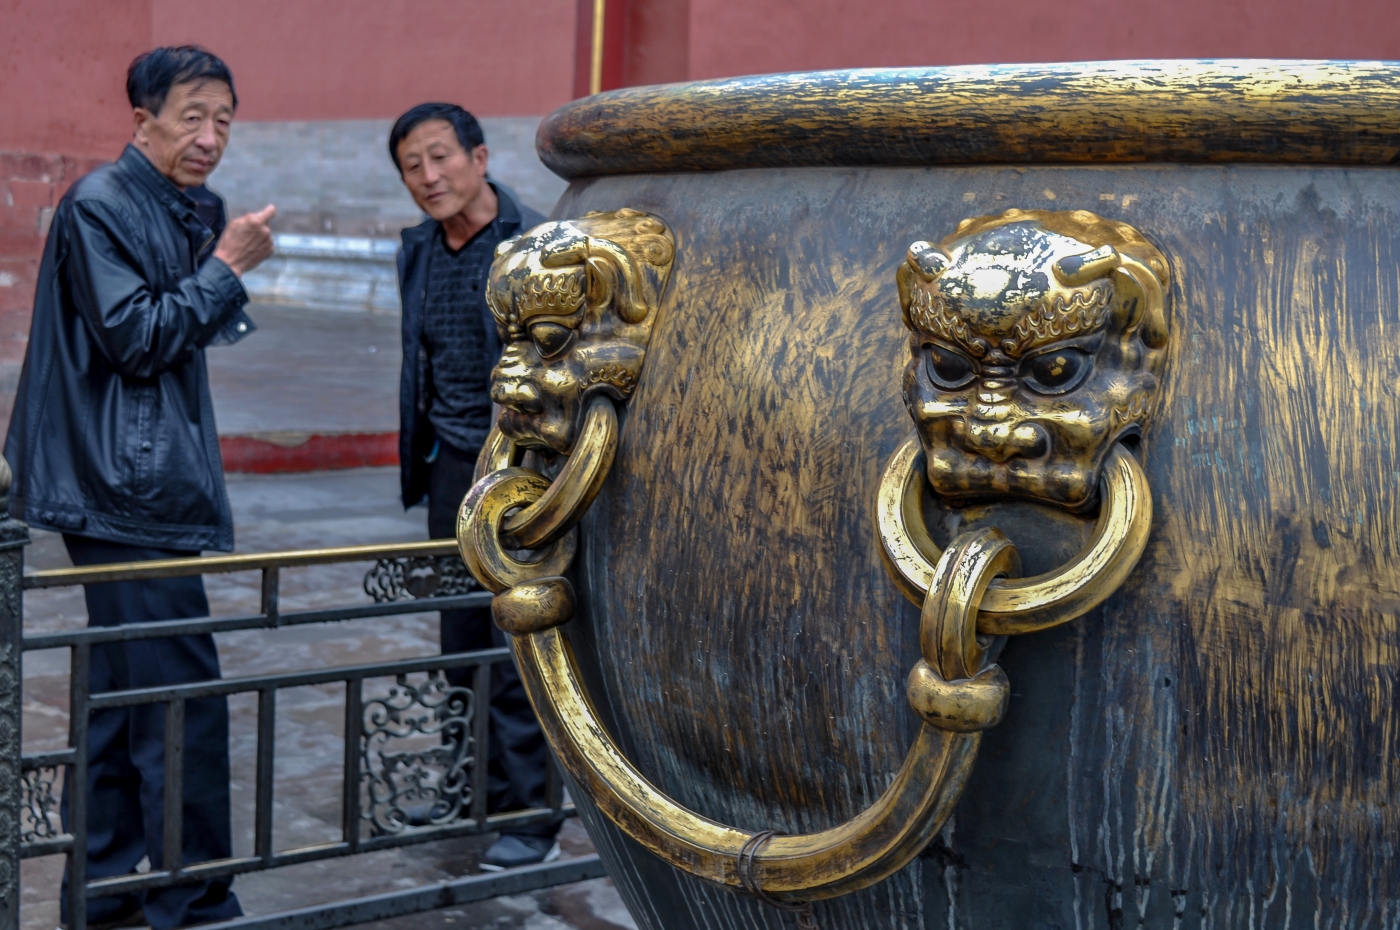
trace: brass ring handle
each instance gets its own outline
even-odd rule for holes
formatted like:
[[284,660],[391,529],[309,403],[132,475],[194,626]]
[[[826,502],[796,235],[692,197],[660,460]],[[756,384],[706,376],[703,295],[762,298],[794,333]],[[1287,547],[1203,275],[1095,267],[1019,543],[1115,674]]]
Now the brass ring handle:
[[[597,397],[589,405],[573,455],[569,456],[561,471],[538,500],[505,516],[502,528],[508,539],[518,548],[535,549],[556,541],[574,526],[599,492],[610,469],[617,445],[617,416],[614,406],[607,398]],[[523,451],[497,428],[492,428],[479,458],[473,484],[493,472],[520,464]]]
[[[1026,578],[996,580],[989,587],[979,609],[977,628],[983,634],[1016,635],[1050,628],[1080,616],[1110,596],[1130,574],[1146,547],[1152,520],[1152,500],[1146,475],[1134,457],[1116,443],[1107,454],[1100,485],[1101,513],[1090,541],[1073,559],[1053,572]],[[923,603],[941,553],[925,528],[922,514],[923,454],[917,437],[910,437],[892,456],[880,483],[877,500],[877,516],[882,558],[895,585],[916,605]]]
[[[870,808],[844,824],[818,833],[771,837],[751,858],[749,878],[767,894],[783,900],[810,900],[839,896],[874,884],[906,865],[941,827],[963,789],[981,737],[978,731],[999,721],[1010,691],[1004,675],[994,666],[974,669],[970,681],[947,680],[948,671],[967,667],[966,643],[975,643],[976,604],[994,574],[1014,568],[1015,551],[998,531],[986,530],[962,537],[945,554],[937,568],[948,583],[928,602],[921,621],[921,642],[929,647],[909,678],[909,701],[926,721],[892,783]],[[756,833],[728,827],[685,808],[657,789],[629,762],[611,738],[589,698],[562,623],[569,619],[557,607],[573,601],[564,578],[541,578],[502,591],[494,608],[503,625],[516,632],[512,643],[526,689],[557,757],[593,801],[618,827],[666,861],[697,876],[738,889],[744,887],[738,860]],[[476,549],[469,564],[494,564],[498,557],[484,544],[496,514],[519,503],[522,489],[535,494],[539,486],[510,469],[488,476],[463,502],[462,549]],[[957,642],[956,656],[943,656],[943,642]],[[493,585],[505,579],[488,575]]]
[[459,551],[467,567],[483,586],[495,593],[539,577],[557,575],[566,570],[572,562],[576,549],[577,533],[569,532],[556,542],[537,561],[523,561],[507,552],[501,541],[504,520],[508,514],[541,500],[549,487],[549,481],[537,472],[517,467],[508,467],[492,472],[474,485],[465,497],[458,515],[457,534]]
[[[1058,571],[1015,580],[1020,563],[1014,546],[995,528],[962,533],[940,551],[923,523],[924,453],[918,437],[903,444],[884,471],[875,503],[881,554],[897,587],[920,608],[919,658],[908,675],[905,696],[924,722],[893,780],[868,809],[830,829],[799,836],[730,827],[685,808],[654,785],[624,756],[592,703],[566,632],[577,606],[572,585],[564,576],[580,536],[576,526],[604,483],[617,448],[618,420],[612,401],[625,404],[635,391],[674,253],[674,238],[658,219],[631,210],[541,226],[503,251],[492,268],[492,314],[512,339],[511,357],[494,375],[506,397],[530,384],[556,398],[549,410],[515,411],[508,426],[525,442],[569,456],[554,480],[522,466],[525,450],[494,430],[478,462],[477,481],[459,511],[458,542],[470,570],[492,592],[494,621],[509,634],[525,688],[553,750],[576,784],[619,829],[677,869],[795,911],[811,926],[810,902],[865,888],[905,866],[943,825],[969,776],[983,729],[997,724],[1006,710],[1011,686],[977,635],[1026,633],[1069,621],[1102,602],[1125,580],[1145,550],[1153,511],[1146,476],[1132,455],[1102,439],[1142,428],[1155,397],[1166,348],[1166,259],[1133,228],[1083,212],[1009,211],[998,217],[969,218],[943,243],[915,242],[895,276],[904,323],[913,336],[902,392],[913,419],[931,438],[956,417],[972,445],[929,450],[943,465],[933,486],[952,498],[1013,490],[1074,510],[1090,504],[1082,477],[1098,466],[1100,514],[1088,545]],[[1085,339],[1103,332],[1123,340],[1119,352],[1107,353],[1088,393],[1049,400],[1018,391],[1021,362],[1039,359],[1070,335]],[[577,341],[567,375],[556,362],[537,359],[529,325],[567,305]],[[986,307],[965,301],[987,268],[1005,271],[1007,282],[1033,272],[1046,283],[1029,306],[1022,291],[999,293],[993,326]],[[955,354],[982,381],[972,402],[968,382],[938,374],[937,351]],[[1066,354],[1052,374],[1069,379],[1083,369]],[[1012,474],[1001,455],[1037,453]],[[1052,476],[1066,464],[1073,469],[1072,487]],[[1093,426],[1068,433],[1057,426],[1073,421]],[[1002,236],[1035,246],[1008,250]],[[581,412],[571,399],[594,398]]]
[[[920,658],[908,677],[906,696],[924,724],[890,785],[869,808],[839,826],[812,834],[767,836],[727,826],[683,807],[653,785],[620,751],[591,702],[564,627],[574,614],[573,586],[560,574],[572,558],[577,533],[571,531],[550,545],[538,562],[521,562],[507,552],[506,519],[510,513],[529,513],[545,499],[551,484],[536,472],[509,465],[516,455],[505,442],[495,440],[482,455],[500,466],[473,486],[459,512],[458,537],[464,561],[484,586],[496,593],[492,610],[500,627],[509,631],[524,684],[554,753],[579,786],[617,827],[667,862],[694,875],[736,889],[760,889],[765,896],[792,902],[832,898],[870,886],[905,866],[941,828],[961,793],[976,755],[981,730],[999,723],[1009,699],[1009,683],[1000,668],[990,664],[977,639],[992,592],[1010,585],[996,576],[1016,574],[1019,562],[1015,549],[999,530],[984,529],[959,535],[924,574],[916,573],[932,540],[908,557],[915,582],[928,586],[921,600]],[[1109,536],[1106,555],[1079,559],[1114,574],[1136,561],[1151,509],[1133,495],[1136,464],[1123,452],[1110,457],[1122,477],[1109,480],[1097,539]],[[616,444],[617,418],[590,414],[591,429],[584,431],[573,453],[583,464],[571,472],[572,458],[560,475],[589,475],[556,499],[574,504],[551,509],[559,526],[573,527],[592,498],[576,489],[598,488],[592,470],[610,464]],[[882,540],[886,535],[886,501],[897,499],[892,543],[912,547],[910,532],[922,532],[922,520],[907,520],[908,485],[921,474],[916,445],[899,450],[880,487]],[[1066,593],[1031,604],[1064,617],[1073,605],[1109,595],[1089,577],[1080,583],[1047,587]],[[1091,541],[1086,554],[1105,548]],[[1092,569],[1075,569],[1075,579]]]
[[479,482],[490,473],[509,467],[521,466],[525,450],[513,442],[497,427],[493,425],[478,456],[473,475],[473,485]]

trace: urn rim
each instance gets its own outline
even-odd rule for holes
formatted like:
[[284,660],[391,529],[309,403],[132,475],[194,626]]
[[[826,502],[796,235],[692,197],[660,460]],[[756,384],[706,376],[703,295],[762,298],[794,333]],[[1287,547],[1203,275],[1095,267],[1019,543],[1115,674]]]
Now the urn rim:
[[542,162],[564,179],[627,174],[825,166],[899,167],[984,164],[1247,163],[1370,165],[1400,165],[1400,62],[1242,59],[1234,60],[1158,60],[865,69],[786,73],[619,89],[576,100],[545,118],[535,140]]

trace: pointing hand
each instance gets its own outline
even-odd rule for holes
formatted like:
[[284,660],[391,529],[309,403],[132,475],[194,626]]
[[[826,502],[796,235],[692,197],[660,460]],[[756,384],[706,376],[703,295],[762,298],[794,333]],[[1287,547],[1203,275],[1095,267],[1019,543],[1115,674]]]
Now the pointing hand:
[[238,217],[230,222],[220,239],[213,256],[226,263],[240,278],[274,253],[272,233],[268,225],[276,213],[276,206],[269,204],[263,210]]

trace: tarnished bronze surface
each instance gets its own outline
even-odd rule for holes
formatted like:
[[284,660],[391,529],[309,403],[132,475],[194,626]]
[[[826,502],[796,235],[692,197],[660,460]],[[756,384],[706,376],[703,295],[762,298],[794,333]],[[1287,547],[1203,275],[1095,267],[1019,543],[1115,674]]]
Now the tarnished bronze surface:
[[[868,928],[965,926],[1089,926],[1144,914],[1145,927],[1172,927],[1182,912],[1215,927],[1282,926],[1286,891],[1293,889],[1292,921],[1333,919],[1335,901],[1353,901],[1349,926],[1360,927],[1368,902],[1400,899],[1384,845],[1396,831],[1396,667],[1400,665],[1400,561],[1390,537],[1399,510],[1392,425],[1400,420],[1389,331],[1400,329],[1400,180],[1390,169],[1138,165],[1089,168],[812,169],[599,179],[571,189],[560,213],[632,205],[663,217],[683,244],[640,385],[629,406],[612,472],[580,528],[579,613],[568,632],[600,717],[635,768],[680,805],[742,829],[802,833],[837,825],[874,802],[923,723],[901,705],[919,617],[889,583],[870,527],[882,470],[910,430],[897,385],[909,351],[893,278],[911,243],[1003,209],[1087,209],[1139,228],[1168,259],[1172,281],[1170,349],[1155,422],[1138,452],[1154,494],[1154,530],[1130,583],[1082,621],[1010,642],[997,660],[1014,686],[1005,719],[983,735],[978,763],[953,820],[930,851],[875,889],[815,905],[820,926]],[[790,927],[792,918],[677,876],[590,812],[587,821],[642,927]],[[1053,571],[1085,547],[1094,517],[1061,518],[1033,504],[929,505],[927,526],[940,546],[967,525],[998,525],[1018,544],[1027,576]]]
[[1391,63],[1222,60],[991,65],[795,73],[621,89],[578,100],[553,113],[540,127],[537,142],[543,162],[566,179],[655,172],[813,166],[891,166],[1113,162],[1265,162],[1307,164],[1392,164],[1400,154],[1400,75]]
[[[526,689],[556,753],[577,788],[622,831],[671,865],[720,885],[746,888],[770,901],[823,899],[850,893],[876,883],[907,864],[943,825],[965,782],[977,745],[976,732],[999,722],[1010,694],[1006,676],[990,664],[976,635],[976,608],[994,574],[1017,571],[1016,551],[1002,533],[990,529],[964,534],[943,554],[935,570],[921,620],[921,658],[908,680],[908,701],[927,722],[890,785],[869,809],[828,830],[795,836],[737,830],[686,809],[655,788],[620,752],[589,698],[562,624],[572,618],[575,600],[568,580],[554,576],[527,579],[528,569],[505,552],[497,515],[544,493],[537,475],[509,466],[482,477],[463,502],[459,535],[465,560],[484,585],[499,592],[492,605],[497,623],[511,634]],[[512,584],[504,589],[502,565],[510,566]],[[558,571],[553,557],[538,572]],[[591,455],[580,443],[573,455]],[[596,436],[594,442],[611,442],[611,436]]]
[[[958,535],[924,576],[917,571],[936,546],[909,507],[911,454],[902,448],[882,483],[875,520],[895,583],[904,591],[923,583],[919,660],[907,679],[907,700],[926,723],[888,787],[870,807],[835,827],[793,836],[774,830],[742,831],[695,813],[656,789],[619,750],[589,698],[563,626],[575,615],[574,588],[559,573],[573,553],[561,541],[534,564],[515,558],[503,516],[516,508],[535,545],[548,543],[581,520],[609,472],[618,439],[611,398],[594,395],[584,427],[554,482],[515,465],[502,427],[482,450],[488,467],[461,505],[458,534],[465,562],[483,585],[496,593],[492,614],[512,639],[525,687],[554,751],[582,795],[626,835],[686,874],[748,892],[776,907],[801,906],[803,926],[815,925],[809,902],[859,892],[905,867],[942,828],[965,782],[980,732],[1001,722],[1011,685],[978,635],[978,610],[994,577],[1019,574],[1020,556],[1003,533],[990,527]],[[1010,210],[999,218],[965,219],[943,249],[917,241],[896,274],[904,322],[913,332],[904,380],[905,402],[920,428],[928,475],[941,495],[955,502],[1009,493],[1080,510],[1092,503],[1102,460],[1113,459],[1097,539],[1117,541],[1117,547],[1094,545],[1021,600],[1009,599],[1008,631],[1033,630],[1074,619],[1112,593],[1136,562],[1149,528],[1151,508],[1118,486],[1124,470],[1141,485],[1141,471],[1115,444],[1129,435],[1140,438],[1167,339],[1162,284],[1168,277],[1164,258],[1130,227],[1084,212],[1064,214]],[[557,266],[556,232],[570,224],[547,224],[500,249],[490,277],[498,282],[497,317],[521,345],[535,318],[517,309],[545,292],[551,321],[582,300],[584,290],[538,269]],[[504,362],[493,374],[493,394],[505,384],[514,401],[510,433],[523,437],[547,436],[559,415],[552,405],[523,402],[522,377]],[[1010,427],[994,437],[944,428],[948,422]],[[536,354],[546,359],[562,354],[568,342],[542,348],[533,332]],[[1039,431],[1034,450],[1017,441],[1018,430]],[[1131,420],[1108,414],[1127,404],[1138,411]],[[962,481],[939,481],[957,468]]]
[[[1394,332],[1400,331],[1400,187],[1390,101],[1400,68],[1376,64],[1188,63],[1160,81],[1101,82],[1101,75],[1145,66],[1025,66],[1036,81],[968,81],[969,68],[917,72],[905,83],[863,73],[737,81],[729,98],[703,87],[650,89],[595,102],[616,120],[542,137],[567,143],[574,183],[557,215],[636,208],[661,219],[679,246],[609,474],[578,530],[577,617],[520,642],[567,641],[574,657],[542,650],[537,660],[591,702],[585,711],[640,778],[674,804],[750,837],[830,831],[875,804],[927,723],[907,706],[909,669],[920,661],[920,615],[888,578],[875,525],[883,471],[910,432],[899,376],[911,357],[895,279],[913,241],[937,241],[965,218],[1019,211],[1087,211],[1138,230],[1166,260],[1163,310],[1170,335],[1151,424],[1130,454],[1110,453],[1099,488],[1116,481],[1154,521],[1139,563],[1124,585],[1080,621],[1009,640],[996,659],[1012,689],[1002,722],[985,732],[962,798],[926,852],[876,886],[812,905],[822,928],[1063,927],[1380,927],[1400,911],[1400,878],[1389,849],[1400,830],[1400,569]],[[573,794],[636,922],[647,930],[791,929],[795,917],[677,870],[611,824],[576,779]],[[921,503],[926,561],[970,530],[996,526],[1017,545],[1027,577],[1142,543],[1118,523],[1025,499],[945,501],[924,488]],[[835,85],[864,88],[855,98],[826,93]],[[761,861],[778,837],[751,846]],[[811,95],[779,93],[807,81]]]

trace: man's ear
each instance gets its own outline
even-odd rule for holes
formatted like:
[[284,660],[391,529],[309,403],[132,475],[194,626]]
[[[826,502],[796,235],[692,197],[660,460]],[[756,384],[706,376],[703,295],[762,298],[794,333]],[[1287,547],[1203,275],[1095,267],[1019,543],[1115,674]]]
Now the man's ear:
[[486,145],[482,144],[475,149],[473,153],[473,159],[477,161],[482,175],[486,174],[488,158],[488,151]]
[[146,134],[145,130],[147,122],[155,119],[154,115],[143,107],[137,107],[133,109],[133,137],[141,141],[146,141]]

